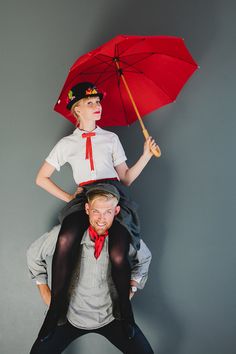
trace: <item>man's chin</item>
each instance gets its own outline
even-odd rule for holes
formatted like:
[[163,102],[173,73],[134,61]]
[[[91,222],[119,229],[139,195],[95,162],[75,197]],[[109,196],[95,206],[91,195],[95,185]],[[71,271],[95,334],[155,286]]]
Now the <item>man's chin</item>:
[[102,235],[109,229],[106,227],[102,228],[100,227],[96,227],[95,230],[96,231],[98,235]]

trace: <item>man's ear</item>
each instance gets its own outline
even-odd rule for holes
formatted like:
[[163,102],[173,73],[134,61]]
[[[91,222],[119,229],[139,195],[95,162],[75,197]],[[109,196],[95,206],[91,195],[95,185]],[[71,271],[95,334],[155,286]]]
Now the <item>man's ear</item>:
[[118,204],[115,209],[115,215],[117,215],[120,211],[120,206]]
[[85,203],[85,211],[88,216],[89,214],[89,204],[87,203]]

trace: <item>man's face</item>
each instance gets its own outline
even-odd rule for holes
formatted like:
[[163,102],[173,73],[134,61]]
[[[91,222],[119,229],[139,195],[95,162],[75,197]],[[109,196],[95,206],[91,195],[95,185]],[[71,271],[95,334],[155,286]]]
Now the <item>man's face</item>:
[[104,234],[106,230],[108,230],[111,226],[113,222],[115,215],[117,215],[118,214],[120,210],[120,206],[115,205],[117,202],[115,198],[111,199],[112,200],[107,200],[103,197],[99,197],[91,202],[92,203],[86,203],[85,206],[86,213],[88,214],[89,218],[90,224],[96,232],[100,235]]

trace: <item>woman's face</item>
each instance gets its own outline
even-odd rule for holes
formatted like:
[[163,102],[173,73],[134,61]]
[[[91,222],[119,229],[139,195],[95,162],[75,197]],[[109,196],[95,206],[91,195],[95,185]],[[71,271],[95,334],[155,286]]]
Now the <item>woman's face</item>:
[[102,108],[99,97],[87,97],[89,98],[84,98],[80,100],[75,108],[75,111],[78,115],[80,120],[92,121],[96,121],[101,119]]

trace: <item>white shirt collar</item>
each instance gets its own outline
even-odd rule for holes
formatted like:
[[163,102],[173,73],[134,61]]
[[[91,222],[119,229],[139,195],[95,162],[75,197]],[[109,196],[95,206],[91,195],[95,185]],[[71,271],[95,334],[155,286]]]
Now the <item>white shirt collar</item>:
[[81,245],[84,244],[86,244],[88,240],[88,237],[90,241],[91,239],[90,238],[88,228],[84,233],[84,234],[81,241]]
[[[73,133],[74,134],[79,135],[83,135],[81,134],[86,133],[88,132],[84,130],[80,130],[79,128],[76,128]],[[90,131],[96,133],[101,130],[101,128],[97,126],[96,127],[93,131]]]

